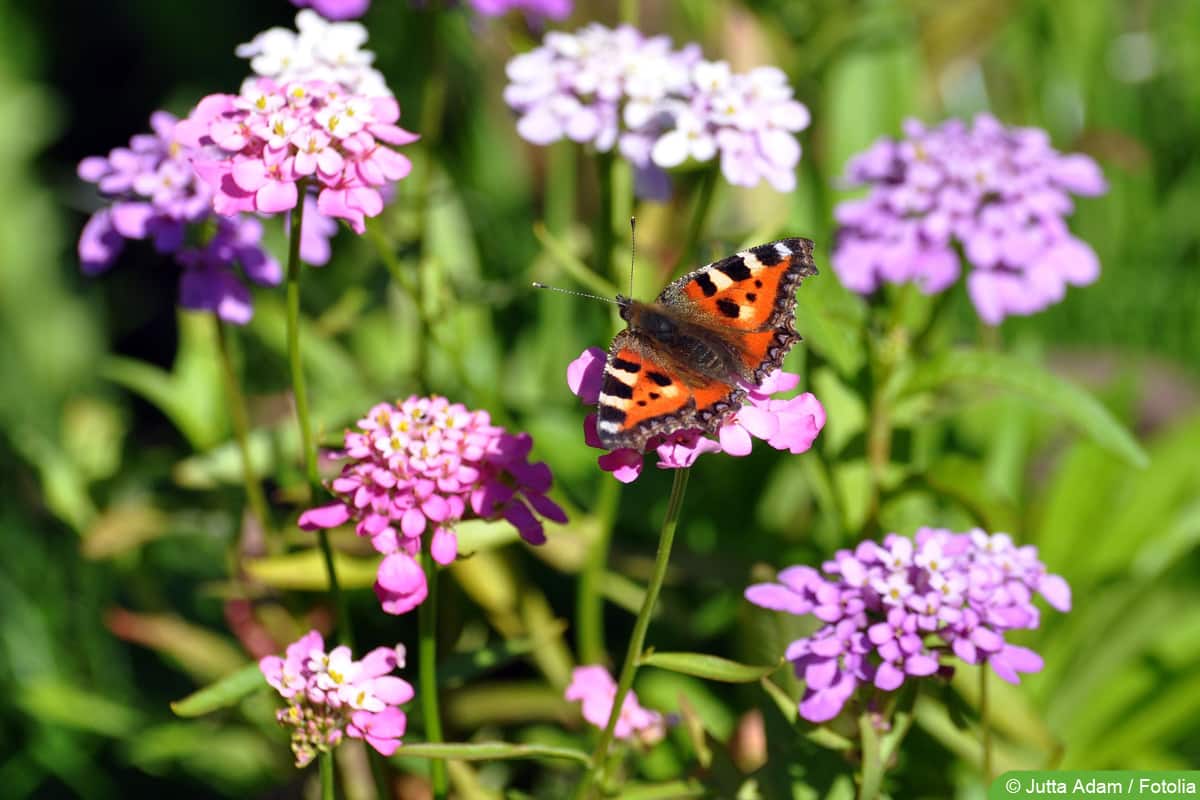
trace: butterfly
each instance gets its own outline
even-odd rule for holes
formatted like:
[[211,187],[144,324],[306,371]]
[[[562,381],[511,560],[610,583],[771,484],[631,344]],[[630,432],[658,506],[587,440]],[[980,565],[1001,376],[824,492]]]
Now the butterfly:
[[790,238],[754,247],[702,267],[670,283],[651,304],[618,295],[616,303],[628,327],[615,336],[606,361],[598,407],[597,434],[605,449],[632,448],[642,451],[652,437],[694,428],[710,434],[745,402],[746,386],[758,386],[767,375],[779,368],[792,345],[801,338],[794,327],[796,291],[804,278],[818,274],[813,259],[813,241],[801,238]]

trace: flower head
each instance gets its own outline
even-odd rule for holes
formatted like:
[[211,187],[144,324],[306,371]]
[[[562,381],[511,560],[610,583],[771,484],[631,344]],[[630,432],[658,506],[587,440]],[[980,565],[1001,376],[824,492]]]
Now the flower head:
[[940,293],[957,280],[960,270],[959,248],[972,268],[967,278],[967,290],[981,319],[994,326],[1010,315],[1030,315],[1062,300],[1068,285],[1086,285],[1097,280],[1100,265],[1091,247],[1071,235],[1065,221],[1073,209],[1072,194],[1099,195],[1107,188],[1096,162],[1084,155],[1063,155],[1051,147],[1047,133],[1037,128],[1007,127],[983,113],[969,126],[955,119],[932,128],[909,119],[903,140],[882,139],[851,161],[846,172],[849,185],[870,187],[867,197],[842,202],[835,211],[840,228],[832,262],[844,284],[857,292],[871,292],[882,283],[915,282],[925,293]]
[[296,16],[296,30],[279,27],[270,28],[234,50],[239,57],[250,59],[250,66],[255,75],[272,79],[279,83],[314,80],[342,85],[349,92],[364,96],[393,96],[381,73],[373,68],[375,53],[363,48],[368,37],[366,28],[359,23],[331,21],[352,19],[363,14],[369,5],[369,0],[292,0],[295,4],[304,7]]
[[785,655],[807,686],[799,710],[808,721],[824,722],[838,715],[859,686],[870,684],[882,691],[895,691],[909,678],[930,676],[943,670],[942,661],[953,655],[970,664],[986,663],[1004,680],[1017,684],[1020,672],[1037,672],[1043,665],[1035,652],[1005,642],[1006,630],[1038,627],[1040,614],[1032,599],[1036,593],[1061,612],[1070,609],[1070,589],[1061,577],[1049,574],[1031,546],[1017,547],[1006,534],[989,535],[979,529],[963,534],[923,527],[912,540],[891,533],[879,544],[864,541],[854,551],[842,550],[822,566],[825,576],[808,566],[791,567],[780,572],[777,583],[756,584],[746,589],[746,599],[761,607],[801,615],[812,615],[825,624],[814,634],[791,643]]
[[[682,430],[650,438],[643,453],[628,447],[610,451],[598,458],[599,466],[625,484],[634,481],[641,473],[644,453],[654,452],[658,458],[658,466],[665,469],[690,467],[701,454],[724,452],[733,456],[744,456],[751,452],[753,438],[761,439],[774,448],[798,454],[808,450],[825,424],[825,412],[818,400],[809,392],[785,399],[776,398],[776,394],[790,392],[799,385],[800,376],[779,370],[767,376],[758,387],[747,387],[747,402],[726,418],[717,430],[714,439],[697,429]],[[598,402],[604,371],[606,355],[603,350],[594,347],[586,350],[567,367],[567,385],[585,404],[592,405]],[[596,427],[597,415],[593,413],[584,418],[584,438],[589,446],[603,449]]]
[[593,23],[574,34],[549,32],[540,47],[511,59],[506,69],[510,82],[504,93],[507,102],[519,115],[517,132],[531,143],[543,145],[563,139],[589,144],[602,153],[616,148],[636,168],[638,194],[659,199],[670,192],[665,170],[691,161],[703,164],[719,157],[722,174],[733,185],[752,186],[764,179],[780,191],[792,191],[801,148],[793,135],[809,125],[808,109],[795,100],[782,71],[764,66],[743,74],[734,74],[726,62],[705,62],[696,44],[675,50],[667,37],[647,37],[628,25],[612,29]]
[[[566,701],[581,701],[581,711],[585,720],[601,730],[605,729],[612,711],[618,687],[611,675],[604,667],[597,665],[575,667],[572,673],[572,679],[564,694]],[[635,736],[645,744],[652,744],[662,738],[665,733],[665,721],[660,713],[642,708],[635,693],[632,689],[626,694],[614,731],[615,738],[624,740]]]
[[126,240],[150,239],[160,253],[171,254],[183,268],[180,284],[180,305],[186,308],[210,310],[228,322],[243,324],[252,316],[251,296],[242,278],[264,285],[277,285],[283,277],[279,264],[261,245],[262,226],[253,218],[243,216],[212,220],[212,191],[206,183],[195,178],[190,161],[195,152],[178,134],[177,119],[161,110],[150,117],[152,132],[133,136],[128,147],[114,149],[107,157],[89,157],[79,164],[78,175],[96,185],[109,204],[94,213],[82,230],[78,248],[82,271],[94,275],[110,268],[122,251]]
[[248,81],[240,95],[211,95],[203,99],[180,127],[181,138],[198,151],[194,161],[195,171],[213,190],[213,207],[219,215],[253,211],[270,214],[288,211],[300,202],[300,182],[309,182],[317,191],[317,207],[322,215],[345,219],[358,234],[365,230],[365,218],[378,215],[383,207],[382,187],[407,176],[412,166],[408,158],[391,147],[413,142],[419,137],[397,126],[401,110],[391,96],[365,96],[351,93],[341,84],[310,80],[282,83],[265,78]]
[[439,564],[451,563],[458,553],[454,524],[467,517],[508,521],[528,543],[540,544],[546,540],[540,517],[561,523],[567,520],[562,510],[546,496],[553,478],[545,463],[528,463],[532,440],[528,434],[511,434],[492,424],[486,411],[472,411],[441,397],[411,397],[397,404],[380,403],[345,434],[344,449],[338,456],[348,460],[329,487],[339,501],[302,513],[298,524],[306,530],[335,527],[353,520],[357,534],[370,538],[375,549],[385,556],[379,568],[375,589],[385,612],[399,614],[412,610],[425,599],[427,591],[424,573],[414,559],[428,533],[431,553]]
[[287,647],[284,657],[266,656],[258,664],[267,681],[289,704],[276,715],[280,724],[292,729],[291,743],[298,768],[307,765],[320,753],[332,750],[345,736],[362,739],[383,755],[390,756],[399,746],[406,727],[406,715],[399,707],[413,699],[413,687],[406,681],[389,673],[405,666],[404,646],[375,648],[360,661],[353,660],[350,649],[341,645],[326,653],[322,636],[315,629]]
[[500,16],[510,11],[518,10],[524,12],[531,17],[561,20],[570,15],[573,5],[573,0],[469,0],[471,6],[475,12],[481,15],[491,17]]

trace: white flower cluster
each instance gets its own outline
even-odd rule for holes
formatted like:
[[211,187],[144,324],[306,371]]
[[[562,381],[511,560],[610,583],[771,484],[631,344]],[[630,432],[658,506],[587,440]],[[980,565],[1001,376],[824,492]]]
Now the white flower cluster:
[[363,48],[368,36],[366,28],[357,22],[330,22],[310,9],[302,9],[296,16],[296,30],[274,27],[260,33],[249,42],[239,45],[234,52],[240,57],[250,59],[250,67],[256,76],[270,78],[280,83],[295,81],[321,80],[340,84],[353,93],[364,96],[393,96],[382,74],[371,66],[375,58],[374,52]]

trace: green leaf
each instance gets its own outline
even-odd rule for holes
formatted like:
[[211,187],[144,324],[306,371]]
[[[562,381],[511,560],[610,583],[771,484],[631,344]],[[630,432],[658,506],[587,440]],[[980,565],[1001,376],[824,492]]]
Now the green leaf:
[[748,683],[760,680],[779,669],[780,663],[769,665],[747,665],[707,654],[676,652],[652,652],[643,656],[639,662],[641,666],[650,666],[716,681],[731,683]]
[[460,743],[440,744],[428,743],[406,744],[396,751],[396,757],[450,759],[454,760],[479,761],[525,759],[558,759],[573,760],[585,765],[590,764],[590,756],[585,752],[571,748],[555,746],[527,744],[523,745],[500,742],[485,742],[481,743]]
[[248,694],[263,688],[267,685],[257,663],[250,663],[240,669],[197,691],[180,700],[171,703],[171,709],[178,716],[187,718],[201,716],[222,708],[231,707]]
[[1070,421],[1098,444],[1123,458],[1134,466],[1143,467],[1149,463],[1146,453],[1133,437],[1098,400],[1073,384],[1046,371],[1038,366],[1003,353],[966,350],[953,350],[918,365],[901,380],[901,385],[890,388],[900,397],[926,391],[938,390],[955,383],[988,384],[1013,391],[1039,403]]
[[108,737],[119,738],[135,734],[143,725],[141,714],[138,710],[109,699],[96,692],[46,677],[26,685],[16,696],[17,704],[34,719]]
[[449,656],[438,668],[439,685],[450,688],[498,668],[521,656],[529,653],[549,639],[558,638],[566,628],[567,624],[564,620],[556,620],[553,624],[538,632],[538,636],[506,641],[468,653],[456,653]]
[[[312,591],[325,591],[328,587],[328,579],[322,555],[316,548],[288,554],[244,561],[246,573],[256,580],[277,589]],[[334,560],[342,590],[365,588],[374,585],[379,562],[378,558],[354,558],[334,551]]]

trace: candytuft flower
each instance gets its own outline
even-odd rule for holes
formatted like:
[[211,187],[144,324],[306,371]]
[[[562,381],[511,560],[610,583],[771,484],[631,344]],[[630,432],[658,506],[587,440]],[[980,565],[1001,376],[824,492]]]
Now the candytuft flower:
[[1062,300],[1068,285],[1087,285],[1098,279],[1100,263],[1090,247],[1070,234],[1065,219],[1073,210],[1071,194],[1098,195],[1107,190],[1104,178],[1094,161],[1083,154],[1063,155],[1051,147],[1047,133],[1037,128],[1006,127],[990,115],[980,114],[970,126],[953,119],[930,129],[914,119],[905,122],[903,140],[881,139],[848,163],[847,184],[871,188],[867,197],[842,202],[835,211],[840,227],[832,264],[845,286],[865,294],[885,283],[915,282],[925,293],[940,293],[957,280],[960,270],[959,249],[972,268],[967,278],[967,290],[981,319],[995,326],[1007,316],[1032,314]]
[[[603,731],[607,726],[617,691],[617,685],[609,672],[601,665],[577,666],[572,672],[572,680],[564,692],[565,700],[581,702],[581,712],[586,721]],[[652,744],[662,739],[666,732],[665,720],[660,713],[643,708],[632,689],[626,694],[614,731],[615,738],[623,740],[635,737],[644,744]]]
[[253,316],[250,294],[242,278],[264,285],[277,285],[283,277],[278,262],[261,245],[262,226],[252,217],[212,218],[212,191],[206,183],[195,179],[190,161],[195,151],[179,137],[176,118],[163,110],[151,115],[152,132],[132,137],[129,147],[113,149],[107,157],[88,157],[78,165],[79,177],[96,185],[109,204],[94,213],[84,226],[78,245],[81,269],[90,276],[110,269],[122,251],[126,240],[151,240],[159,253],[172,254],[183,269],[180,284],[180,305],[186,308],[212,311],[226,321],[244,325]]
[[[719,426],[714,440],[700,430],[685,430],[653,438],[648,442],[644,453],[657,453],[658,467],[667,469],[690,467],[701,454],[724,452],[733,456],[743,456],[751,453],[753,438],[761,439],[773,448],[798,454],[809,450],[825,423],[825,411],[813,394],[805,393],[784,399],[773,396],[793,391],[799,384],[800,376],[779,370],[766,377],[759,387],[747,386],[747,402]],[[594,405],[598,402],[607,354],[599,348],[593,347],[586,350],[567,367],[568,388],[585,404]],[[644,452],[622,447],[598,457],[598,465],[623,483],[633,482],[641,474]],[[589,446],[603,449],[596,428],[597,414],[591,413],[584,420],[584,439]]]
[[764,66],[743,74],[734,74],[726,62],[704,62],[697,44],[674,50],[669,37],[647,37],[628,25],[612,29],[593,23],[574,34],[549,32],[541,47],[513,58],[506,67],[510,83],[505,92],[506,103],[518,113],[517,133],[534,144],[544,145],[564,139],[589,144],[601,153],[616,149],[636,167],[638,195],[663,199],[670,191],[665,170],[690,162],[705,163],[719,157],[721,172],[732,185],[753,186],[765,179],[779,191],[792,191],[801,148],[793,135],[809,126],[809,111],[795,99],[782,71]]
[[570,15],[573,7],[573,0],[469,0],[471,6],[476,13],[489,17],[500,16],[510,11],[519,10],[534,18],[547,18],[560,21]]
[[400,706],[414,699],[414,689],[408,682],[389,673],[405,666],[404,646],[375,648],[359,661],[353,660],[349,647],[339,646],[326,653],[322,635],[314,630],[287,647],[285,657],[267,656],[259,662],[260,670],[267,681],[289,704],[277,712],[277,719],[282,726],[292,729],[291,744],[297,767],[304,767],[320,753],[330,751],[346,737],[363,739],[383,756],[390,756],[396,751],[405,732],[407,719]]
[[414,556],[421,552],[423,537],[428,534],[432,558],[444,565],[457,558],[458,544],[453,525],[466,517],[509,521],[525,541],[536,545],[546,541],[540,517],[565,524],[566,514],[546,496],[553,479],[548,465],[528,462],[533,439],[527,434],[511,434],[492,424],[486,411],[473,411],[440,397],[411,397],[397,404],[382,403],[372,408],[354,430],[345,432],[344,450],[335,456],[348,460],[330,486],[338,501],[303,513],[298,523],[305,530],[336,527],[353,520],[357,534],[369,537],[376,550],[385,556],[379,567],[375,589],[385,613],[404,614],[422,603],[427,593],[425,575]]
[[[370,0],[313,0],[296,5],[313,6],[296,13],[296,31],[280,27],[273,27],[257,35],[249,42],[238,45],[234,53],[250,60],[250,66],[255,75],[272,79],[279,83],[299,81],[317,81],[340,84],[349,93],[370,97],[393,96],[382,74],[373,68],[375,53],[364,48],[368,36],[367,29],[357,22],[328,22],[361,16]],[[358,13],[352,13],[357,6],[363,9]]]
[[213,207],[219,215],[250,211],[272,214],[288,211],[299,203],[301,182],[315,187],[318,211],[325,216],[345,219],[357,234],[365,231],[365,218],[378,215],[383,207],[382,187],[407,176],[412,166],[408,158],[391,148],[416,141],[419,137],[397,126],[401,109],[391,96],[368,97],[350,93],[340,84],[313,80],[282,83],[263,78],[247,82],[240,95],[211,95],[203,99],[178,129],[181,140],[198,150],[193,162],[197,174],[213,189]]
[[921,528],[912,539],[889,533],[881,545],[865,540],[854,551],[842,550],[819,571],[802,565],[780,571],[777,583],[754,584],[745,591],[747,600],[762,607],[798,615],[812,615],[826,624],[815,633],[792,643],[785,654],[806,686],[799,713],[811,722],[824,722],[838,715],[857,690],[869,684],[882,691],[895,691],[909,678],[930,676],[951,669],[943,662],[953,655],[970,664],[987,664],[1004,680],[1017,684],[1021,672],[1038,672],[1042,667],[1041,657],[1031,650],[1004,641],[1007,630],[1038,628],[1041,613],[1031,600],[1038,593],[1057,611],[1070,610],[1070,589],[1061,577],[1047,573],[1033,546],[1016,546],[1006,533],[990,535],[979,529],[960,534],[941,529]]

